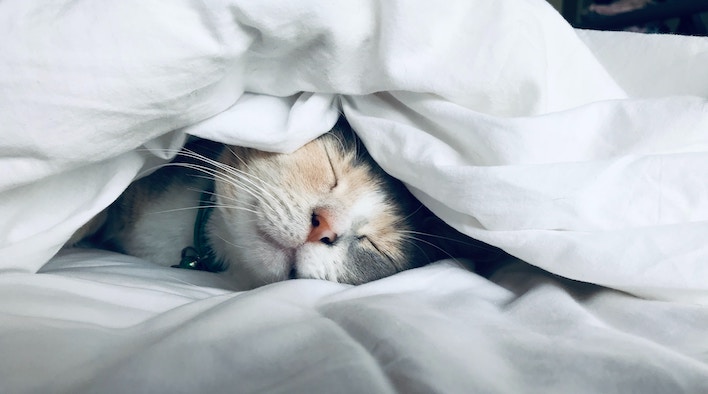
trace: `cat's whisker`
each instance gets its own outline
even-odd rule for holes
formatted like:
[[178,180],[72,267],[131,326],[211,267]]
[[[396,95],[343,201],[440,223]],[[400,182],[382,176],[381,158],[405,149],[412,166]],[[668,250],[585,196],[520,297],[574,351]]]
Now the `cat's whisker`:
[[[215,169],[207,166],[194,163],[187,163],[177,162],[175,163],[169,163],[164,165],[163,167],[169,167],[167,166],[176,167],[180,167],[193,170],[207,175],[209,179],[222,175]],[[200,176],[198,175],[192,175],[195,176]]]
[[[214,172],[212,175],[213,178],[233,185],[237,188],[244,191],[248,193],[258,200],[264,199],[263,197],[258,191],[253,189],[239,180],[229,177],[227,177],[220,173]],[[226,200],[230,200],[235,202],[239,201],[237,199],[223,195],[219,195],[212,192],[212,195]],[[203,170],[203,168],[196,168],[193,166],[189,167],[198,170]]]
[[234,204],[242,205],[248,207],[256,209],[260,206],[254,202],[249,202],[240,200],[234,197],[213,192],[204,192],[214,196],[215,201],[221,199],[225,204],[230,202]]
[[258,215],[261,213],[255,209],[251,209],[244,207],[232,205],[225,205],[221,207],[222,209],[233,210],[238,210],[253,213],[254,215]]
[[246,179],[236,176],[232,176],[228,178],[230,183],[238,188],[242,189],[247,190],[255,197],[260,198],[264,198],[268,197],[271,198],[275,198],[272,194],[268,192],[258,185],[254,183],[250,180]]
[[276,211],[272,204],[271,200],[276,199],[276,197],[266,191],[262,188],[255,188],[244,182],[243,180],[234,178],[229,178],[228,182],[232,185],[238,189],[243,191],[249,194],[264,207],[271,211],[272,213],[277,215]]
[[341,137],[342,136],[337,135],[336,133],[330,132],[329,135],[336,139],[340,146],[341,150],[341,152],[346,152],[346,147]]
[[[270,187],[272,191],[276,191],[276,188],[254,175],[234,167],[206,157],[185,149],[186,156],[189,157],[200,160],[221,170],[230,175],[238,177],[241,180],[247,182],[265,193],[271,193],[265,189],[262,185]],[[261,186],[257,184],[251,179],[255,179],[261,182]],[[237,155],[236,157],[240,159]]]
[[247,192],[254,197],[259,199],[264,197],[262,191],[245,182],[241,179],[233,176],[229,176],[227,177],[223,177],[223,182],[229,184],[233,186],[237,189]]
[[[252,208],[254,211],[263,208],[275,215],[279,215],[278,214],[270,201],[256,191],[250,189],[238,183],[238,180],[230,183],[235,187],[249,194],[253,197],[252,202],[242,198],[241,199],[231,196],[214,192],[207,192],[210,194],[216,199],[220,199],[223,201],[231,201],[240,205]],[[259,212],[259,214],[266,213],[264,212]]]
[[408,243],[414,246],[415,247],[424,255],[430,260],[430,259],[424,249],[416,242],[411,241],[410,239],[404,238],[403,241]]
[[[263,207],[268,210],[275,215],[278,214],[267,196],[261,194],[256,190],[251,189],[246,186],[242,185],[236,181],[230,183],[237,188],[252,196],[254,202],[246,203],[246,204],[255,208],[259,207]],[[225,198],[242,203],[244,203],[240,200],[232,197],[225,197]],[[257,205],[255,202],[261,203]]]
[[241,245],[229,240],[225,239],[224,237],[217,233],[213,234],[218,238],[220,239],[227,244],[234,247],[241,249],[247,249],[247,246]]
[[294,217],[294,210],[296,210],[296,206],[293,206],[292,200],[286,201],[283,196],[275,196],[273,200],[264,199],[262,202],[273,207],[271,211],[277,218],[288,217]]
[[417,237],[409,235],[405,235],[403,239],[409,241],[407,242],[411,242],[416,243],[413,241],[424,243],[440,251],[459,264],[461,264],[457,258],[452,255],[446,250],[433,243]]
[[455,242],[461,244],[472,247],[480,249],[489,250],[496,250],[496,248],[484,244],[480,245],[479,242],[469,242],[454,238],[450,237],[443,236],[430,233],[408,230],[400,230],[401,233],[408,234],[412,234],[434,238],[444,240]]
[[264,180],[257,177],[253,174],[252,166],[248,164],[244,159],[234,152],[234,150],[229,146],[226,147],[232,155],[242,164],[247,171],[239,170],[241,174],[245,176],[252,177],[261,182],[263,186],[269,187],[273,192],[277,194],[281,189],[276,186],[264,181]]
[[181,212],[186,211],[204,209],[209,208],[211,207],[203,206],[194,206],[192,207],[187,207],[170,209],[157,211],[153,211],[145,212],[146,215],[167,214],[168,213]]
[[[232,207],[240,206],[246,209],[248,209],[252,211],[253,212],[258,212],[258,210],[260,206],[254,203],[245,203],[239,202],[239,204],[237,205],[232,205]],[[257,220],[259,219],[255,219],[253,220]]]
[[418,213],[424,206],[423,204],[420,204],[414,211],[410,213],[402,219],[399,221],[402,222],[402,223],[408,221],[408,219],[409,219]]
[[[250,165],[240,156],[233,150],[231,146],[227,146],[227,148],[232,155],[232,156],[236,158],[247,171],[243,171],[244,174],[250,176],[253,171],[251,165]],[[268,184],[265,184],[271,187],[275,192],[278,189]]]
[[226,205],[220,204],[218,205],[207,205],[197,206],[191,207],[177,208],[166,210],[147,212],[144,214],[148,215],[161,214],[179,212],[193,210],[213,208],[232,209],[242,210],[254,213],[258,212],[244,207],[240,207],[233,205]]
[[[277,214],[270,200],[277,200],[276,196],[267,189],[274,191],[279,189],[264,180],[254,175],[215,160],[209,158],[187,149],[183,149],[180,153],[182,156],[202,161],[208,165],[202,165],[191,163],[174,163],[172,165],[181,166],[205,173],[213,178],[235,186],[237,189],[242,190],[261,202],[264,207],[277,215]],[[227,148],[247,167],[246,163],[229,147]],[[226,195],[219,197],[227,199]],[[227,198],[230,200],[236,200],[232,198]]]
[[360,154],[362,142],[361,141],[357,139],[354,144],[353,150],[354,152],[355,157],[358,157]]
[[154,166],[144,170],[136,174],[135,179],[139,179],[147,176],[157,171],[167,167],[173,166],[176,163],[169,162],[165,163]]
[[[244,183],[242,178],[237,178],[230,176],[228,176],[209,167],[191,163],[174,163],[171,165],[187,168],[204,173],[211,176],[214,179],[222,181],[233,185],[239,189],[248,193],[258,200],[266,200],[261,192],[268,192],[260,188],[254,190],[249,184],[258,187],[253,181],[245,180],[249,183]],[[271,209],[273,208],[267,204],[263,205]],[[222,198],[226,199],[228,197],[221,195]],[[227,199],[235,200],[232,197]],[[267,193],[271,196],[273,194]],[[237,173],[232,175],[238,175]]]
[[[238,169],[238,174],[241,178],[242,181],[246,181],[251,184],[266,195],[272,198],[275,198],[274,194],[273,194],[264,187],[268,186],[274,192],[278,190],[277,188],[258,176],[252,174],[248,174]],[[260,183],[258,184],[252,180],[254,179]]]
[[220,174],[219,170],[226,172],[233,175],[240,172],[240,175],[248,175],[239,170],[228,165],[195,152],[188,149],[183,149],[180,153],[181,156],[197,160],[203,162],[205,165],[201,165],[194,163],[171,163],[175,165],[195,166],[191,168],[210,174]]

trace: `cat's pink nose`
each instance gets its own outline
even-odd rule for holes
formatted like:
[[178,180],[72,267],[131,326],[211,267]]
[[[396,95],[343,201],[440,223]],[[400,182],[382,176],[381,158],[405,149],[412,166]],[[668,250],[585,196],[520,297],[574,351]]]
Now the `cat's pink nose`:
[[309,234],[307,238],[307,242],[321,242],[329,245],[335,242],[337,238],[337,234],[332,230],[328,222],[327,215],[323,213],[312,214],[311,229]]

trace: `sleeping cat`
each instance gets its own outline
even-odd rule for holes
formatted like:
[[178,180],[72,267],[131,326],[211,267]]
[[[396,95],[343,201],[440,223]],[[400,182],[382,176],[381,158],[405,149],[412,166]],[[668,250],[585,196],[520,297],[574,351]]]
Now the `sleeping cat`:
[[133,183],[115,203],[75,235],[74,239],[87,237],[93,245],[137,256],[164,265],[223,272],[241,287],[249,288],[293,278],[313,278],[353,284],[359,284],[391,275],[402,270],[419,266],[439,257],[442,247],[434,245],[436,238],[425,234],[433,215],[411,195],[403,184],[386,173],[376,164],[345,121],[340,120],[334,129],[290,154],[270,153],[253,149],[218,144],[202,140],[187,146],[173,163]]

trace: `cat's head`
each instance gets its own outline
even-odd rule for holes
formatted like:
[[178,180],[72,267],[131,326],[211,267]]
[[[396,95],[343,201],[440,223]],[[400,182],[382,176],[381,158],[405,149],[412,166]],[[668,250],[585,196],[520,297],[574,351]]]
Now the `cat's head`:
[[385,173],[370,157],[363,146],[346,124],[340,122],[333,130],[290,154],[280,154],[239,147],[227,147],[220,156],[215,181],[216,208],[211,217],[207,232],[211,245],[218,260],[222,261],[234,279],[251,287],[292,278],[310,278],[357,284],[381,278],[428,262],[417,233],[420,215],[425,209],[407,190],[402,183]]

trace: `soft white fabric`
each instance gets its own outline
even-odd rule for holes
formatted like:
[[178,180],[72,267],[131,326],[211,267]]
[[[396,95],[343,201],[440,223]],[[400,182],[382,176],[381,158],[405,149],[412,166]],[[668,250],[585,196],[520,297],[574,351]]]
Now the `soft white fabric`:
[[695,393],[708,391],[705,328],[708,323],[708,309],[693,305],[644,300],[600,287],[554,278],[519,263],[511,264],[488,281],[451,262],[441,262],[357,287],[323,281],[301,280],[283,282],[240,294],[226,291],[216,275],[158,267],[130,257],[102,252],[70,251],[53,260],[40,274],[15,273],[0,276],[0,380],[4,393],[105,393],[147,392],[174,393],[393,393],[467,393],[471,392],[528,393],[570,392],[577,393]]
[[[0,2],[0,330],[0,387],[3,392],[92,392],[229,390],[249,392],[346,391],[580,391],[705,392],[707,350],[703,334],[708,290],[708,39],[700,38],[575,31],[543,0],[447,0],[445,4],[420,0],[191,1],[127,0],[116,2],[7,0]],[[276,151],[291,151],[332,126],[342,110],[384,169],[405,181],[422,201],[453,226],[553,274],[670,302],[640,300],[618,292],[575,284],[530,270],[503,271],[490,283],[461,268],[442,263],[356,288],[314,281],[293,281],[246,293],[233,293],[211,276],[159,268],[123,256],[79,254],[61,256],[35,275],[79,226],[114,200],[137,175],[165,160],[191,134]]]

